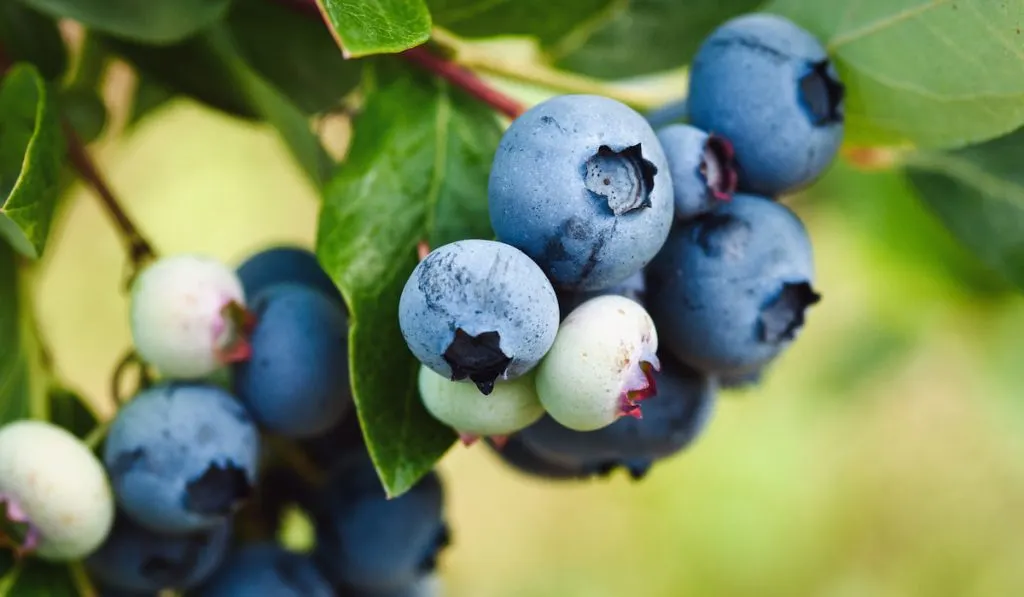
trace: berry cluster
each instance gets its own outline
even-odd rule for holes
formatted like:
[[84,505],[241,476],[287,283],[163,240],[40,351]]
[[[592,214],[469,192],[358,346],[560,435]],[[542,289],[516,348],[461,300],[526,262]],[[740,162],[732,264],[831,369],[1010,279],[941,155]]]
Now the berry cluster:
[[[441,480],[432,472],[401,498],[387,499],[364,445],[352,405],[347,362],[348,315],[342,297],[311,252],[293,247],[275,247],[252,256],[235,271],[216,260],[190,254],[160,259],[141,273],[132,287],[131,324],[136,351],[160,376],[124,404],[111,424],[98,459],[80,440],[53,424],[27,421],[0,427],[0,515],[0,535],[21,552],[55,560],[85,559],[85,567],[103,596],[150,596],[171,588],[198,597],[430,597],[439,594],[433,573],[439,551],[448,543]],[[274,540],[285,506],[295,504],[312,517],[317,532],[311,555],[287,550]],[[314,473],[303,479],[288,454],[298,454]]]
[[584,478],[623,467],[637,479],[657,460],[682,450],[705,427],[718,387],[752,383],[799,334],[807,308],[821,299],[812,286],[814,274],[811,244],[801,220],[777,199],[814,181],[834,159],[843,135],[843,88],[823,47],[812,35],[782,17],[752,13],[724,23],[704,41],[692,65],[686,124],[672,124],[657,131],[639,114],[617,101],[593,95],[565,95],[540,103],[513,121],[503,136],[492,165],[488,189],[490,217],[497,240],[463,240],[435,248],[415,268],[400,297],[399,320],[406,343],[422,365],[418,386],[425,406],[434,417],[456,430],[466,443],[485,436],[507,462],[527,472],[550,478]]

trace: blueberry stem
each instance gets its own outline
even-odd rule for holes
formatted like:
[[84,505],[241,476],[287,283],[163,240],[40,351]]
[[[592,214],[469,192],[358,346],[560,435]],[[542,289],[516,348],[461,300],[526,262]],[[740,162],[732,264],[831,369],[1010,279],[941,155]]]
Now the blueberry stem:
[[90,450],[95,451],[96,449],[106,436],[112,423],[112,420],[108,420],[97,424],[82,441]]
[[73,583],[79,596],[82,597],[99,597],[99,592],[92,581],[89,577],[81,560],[70,562],[69,568],[72,578]]

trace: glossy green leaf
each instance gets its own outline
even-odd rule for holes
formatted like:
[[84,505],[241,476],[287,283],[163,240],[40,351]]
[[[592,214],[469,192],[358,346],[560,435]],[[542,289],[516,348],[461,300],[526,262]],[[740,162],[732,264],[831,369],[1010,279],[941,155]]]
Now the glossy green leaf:
[[4,338],[0,345],[0,425],[13,420],[47,415],[45,379],[40,373],[38,347],[33,326],[25,299],[26,293],[18,273],[18,257],[7,244],[0,242],[0,338]]
[[431,17],[424,0],[315,0],[334,31],[337,42],[347,57],[358,57],[376,54],[397,53],[424,43],[429,38],[431,31]]
[[147,43],[164,44],[176,42],[214,23],[225,15],[231,0],[20,0],[26,4],[53,17],[66,18],[81,22],[89,28],[123,38]]
[[433,21],[459,35],[467,37],[488,37],[508,35],[529,35],[535,37],[544,44],[551,44],[571,36],[577,32],[592,29],[614,14],[611,8],[624,3],[613,0],[524,0],[512,1],[476,0],[427,0]]
[[20,63],[9,70],[0,83],[0,233],[19,253],[31,258],[38,258],[44,250],[58,196],[61,170],[65,154],[65,147],[58,114],[45,82],[35,67],[26,63]]
[[627,3],[620,3],[616,12],[580,45],[573,43],[573,37],[551,51],[561,67],[593,76],[608,78],[625,78],[683,67],[688,63],[707,34],[727,19],[755,9],[762,4],[764,0],[726,0],[706,1],[654,0],[633,0]]
[[768,10],[788,16],[820,37],[835,60],[848,90],[846,109],[848,139],[868,143],[906,139],[922,146],[950,148],[982,141],[1013,131],[1024,122],[1024,37],[1020,30],[1024,4],[1021,0],[1000,1],[908,0],[774,0]]
[[8,59],[14,62],[24,61],[33,63],[45,78],[52,81],[60,77],[67,67],[67,52],[55,20],[16,1],[6,0],[0,3],[0,44],[4,49]]
[[321,21],[267,0],[237,0],[227,20],[227,24],[248,64],[269,83],[286,95],[300,109],[306,113],[320,112],[337,106],[342,98],[360,82],[361,62],[344,59],[326,25]]
[[325,190],[316,253],[342,291],[351,311],[350,358],[354,395],[367,444],[388,493],[394,496],[406,491],[435,464],[455,439],[452,431],[435,421],[420,404],[416,383],[417,362],[408,349],[399,330],[397,311],[400,294],[417,261],[416,246],[421,239],[435,246],[463,238],[490,238],[492,234],[487,213],[487,178],[501,132],[496,119],[485,106],[456,92],[443,82],[402,71],[376,75],[362,114],[357,118],[349,158]]
[[922,199],[954,235],[983,261],[1019,287],[1024,287],[1024,172],[1024,128],[1012,134],[981,144],[949,152],[920,152],[908,159],[908,176]]

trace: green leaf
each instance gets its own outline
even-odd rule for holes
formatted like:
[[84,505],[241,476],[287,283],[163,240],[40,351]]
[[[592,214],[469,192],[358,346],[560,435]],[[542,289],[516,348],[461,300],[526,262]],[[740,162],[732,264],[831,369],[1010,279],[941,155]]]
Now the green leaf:
[[354,395],[367,444],[387,492],[394,497],[408,490],[449,448],[455,435],[429,415],[419,400],[416,381],[417,363],[405,344],[399,328],[397,312],[400,294],[416,262],[416,244],[426,238],[432,247],[463,238],[492,238],[486,202],[488,173],[502,131],[490,110],[437,80],[406,71],[372,73],[365,109],[356,122],[349,157],[325,190],[317,243],[318,256],[341,290],[351,310],[350,359]]
[[56,424],[70,431],[78,437],[83,439],[98,425],[98,419],[95,414],[86,404],[85,400],[78,394],[65,388],[54,388],[49,391],[50,407],[50,420]]
[[506,1],[482,0],[427,0],[434,23],[465,37],[488,37],[510,35],[531,35],[545,45],[554,43],[572,35],[576,30],[587,30],[606,21],[613,13],[611,8],[624,6],[623,2],[616,0],[528,0]]
[[[80,597],[69,565],[49,563],[35,558],[30,558],[25,560],[18,569],[13,568],[5,575],[0,578],[0,597]],[[1,560],[4,556],[0,553],[0,576],[5,563]]]
[[176,96],[166,86],[141,73],[131,101],[131,109],[129,114],[127,127],[133,127],[146,117],[169,103]]
[[567,43],[553,49],[552,53],[560,67],[593,76],[608,78],[625,78],[683,67],[688,63],[705,37],[716,27],[729,18],[756,9],[764,0],[724,0],[706,1],[654,0],[633,0],[627,3],[620,3],[618,11],[580,45],[573,46],[571,37]]
[[126,39],[155,44],[166,44],[178,41],[218,21],[227,11],[231,0],[20,0],[26,4],[40,11],[55,17],[75,20],[92,29]]
[[43,418],[47,415],[45,379],[40,371],[38,346],[28,305],[27,292],[19,275],[18,256],[6,243],[0,243],[0,338],[4,338],[0,345],[0,425],[10,421],[37,416]]
[[62,113],[74,129],[83,142],[89,143],[99,137],[105,127],[107,118],[107,111],[106,106],[95,88],[71,87],[61,91],[59,99]]
[[982,141],[1010,132],[1024,123],[1024,36],[1020,32],[1020,19],[1024,5],[1020,2],[932,0],[775,0],[768,10],[788,16],[824,40],[848,88],[846,110],[848,138],[857,143],[891,142],[906,139],[922,146],[951,148]]
[[324,111],[337,105],[342,97],[352,90],[359,82],[361,69],[360,62],[345,60],[324,23],[268,0],[237,0],[227,20],[227,25],[250,66],[268,82],[285,94],[299,109],[308,114]]
[[18,2],[6,0],[0,4],[0,44],[8,55],[8,59],[14,62],[24,61],[33,63],[47,80],[57,80],[67,68],[67,51],[55,20]]
[[1024,128],[1011,134],[982,144],[950,152],[921,152],[908,157],[908,176],[922,199],[960,242],[973,251],[980,259],[1019,287],[1024,288],[1024,171]]
[[65,151],[64,141],[57,112],[44,81],[35,67],[26,63],[20,63],[9,70],[0,84],[0,233],[17,251],[30,258],[37,258],[43,253],[59,191],[59,182]]
[[429,39],[431,31],[431,17],[424,0],[316,0],[321,11],[326,17],[345,56],[351,58],[376,54],[397,53],[424,43]]

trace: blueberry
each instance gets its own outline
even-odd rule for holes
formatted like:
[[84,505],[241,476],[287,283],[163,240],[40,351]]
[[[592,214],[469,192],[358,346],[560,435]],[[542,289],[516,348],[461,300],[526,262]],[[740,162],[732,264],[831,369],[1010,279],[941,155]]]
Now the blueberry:
[[176,255],[163,258],[143,270],[133,284],[131,296],[130,317],[133,342],[140,357],[157,368],[164,376],[182,379],[199,379],[212,374],[224,364],[237,361],[248,356],[248,347],[244,337],[245,296],[241,283],[233,271],[222,263],[209,257],[193,255]]
[[686,220],[711,210],[718,202],[730,199],[737,185],[732,146],[728,140],[687,125],[672,125],[658,130],[658,136],[665,153],[672,179],[676,219]]
[[99,550],[86,559],[85,564],[90,575],[103,585],[116,590],[151,594],[168,589],[182,590],[194,587],[211,575],[222,562],[229,547],[231,535],[231,524],[226,520],[208,531],[175,536],[160,535],[142,527],[123,514],[119,512],[111,535]]
[[441,597],[443,593],[440,581],[436,574],[432,574],[423,577],[414,582],[402,587],[386,591],[376,591],[358,590],[347,587],[341,587],[337,593],[337,597]]
[[540,269],[523,252],[503,243],[481,240],[464,240],[442,246],[434,250],[415,268],[402,293],[399,308],[399,320],[402,333],[412,353],[425,365],[440,375],[454,381],[468,379],[477,384],[482,393],[489,394],[496,379],[513,379],[531,371],[554,343],[559,321],[558,304],[554,290]]
[[243,407],[233,396],[216,386],[171,383],[154,386],[142,392],[120,410],[111,427],[104,448],[104,458],[119,505],[137,522],[157,532],[172,534],[188,533],[217,527],[250,495],[256,479],[259,451],[259,438],[257,428]]
[[783,205],[761,197],[737,194],[730,202],[675,229],[662,251],[648,269],[647,304],[669,351],[682,362],[703,372],[736,376],[753,373],[778,355],[795,337],[803,325],[806,308],[821,299],[811,286],[814,277],[811,244],[804,227],[796,215]]
[[595,431],[581,432],[568,429],[548,416],[517,434],[524,445],[539,457],[572,470],[580,470],[590,474],[604,474],[618,467],[623,467],[636,479],[643,477],[655,461],[678,452],[690,444],[705,427],[713,408],[715,393],[714,381],[705,376],[688,370],[672,363],[670,359],[662,359],[663,371],[654,374],[658,395],[645,404],[642,419],[625,417],[606,427]]
[[58,561],[78,559],[96,550],[110,532],[114,517],[114,499],[103,466],[89,448],[70,432],[49,422],[30,420],[19,420],[0,426],[0,549],[8,544],[21,553],[31,553],[43,559]]
[[719,386],[723,389],[735,389],[740,390],[749,388],[760,384],[765,374],[763,367],[753,371],[732,375],[727,374],[718,376]]
[[299,284],[320,290],[344,307],[344,301],[337,287],[321,266],[315,254],[304,248],[284,245],[266,249],[250,257],[239,266],[236,271],[247,297],[254,297],[264,289],[278,284],[289,283]]
[[262,428],[290,437],[308,437],[323,433],[339,422],[352,403],[349,377],[347,344],[348,320],[340,305],[318,290],[295,284],[280,284],[265,289],[253,298],[250,306],[256,321],[249,340],[252,353],[251,359],[236,364],[234,372],[235,391]]
[[538,454],[527,445],[518,433],[507,438],[503,445],[499,446],[489,440],[486,443],[499,458],[512,468],[520,472],[531,476],[549,480],[566,480],[583,479],[590,476],[580,468],[553,461]]
[[453,382],[437,374],[425,366],[421,366],[418,381],[418,389],[425,407],[434,418],[456,430],[467,444],[481,436],[504,436],[520,430],[537,421],[545,413],[536,394],[533,372],[512,380],[496,382],[492,394],[482,397],[473,385],[465,382]]
[[590,299],[572,311],[561,324],[554,345],[537,370],[537,395],[548,414],[564,426],[581,431],[592,431],[611,424],[623,415],[640,416],[640,401],[657,393],[650,374],[660,367],[656,354],[658,346],[658,333],[651,318],[640,304],[622,296],[608,295]]
[[623,281],[606,289],[595,291],[570,292],[566,291],[558,292],[558,296],[561,316],[563,320],[576,308],[588,300],[599,296],[612,295],[622,296],[643,305],[646,291],[646,280],[643,269]]
[[844,126],[843,102],[844,88],[823,46],[811,34],[785,18],[767,14],[751,14],[735,18],[723,24],[704,41],[693,61],[690,73],[689,116],[692,125],[728,139],[734,147],[739,171],[739,186],[744,191],[772,196],[799,188],[817,178],[832,162],[841,144]]
[[499,240],[520,248],[539,264],[557,288],[571,290],[594,290],[614,285],[641,269],[656,253],[668,235],[673,215],[672,181],[662,148],[652,128],[640,114],[612,99],[586,95],[565,95],[542,102],[517,118],[505,132],[492,165],[488,191],[491,223]]
[[438,553],[448,542],[448,528],[443,517],[443,489],[439,478],[434,472],[425,476],[409,491],[396,498],[387,499],[369,457],[364,454],[337,468],[310,509],[316,521],[317,543],[315,558],[321,570],[333,585],[345,585],[361,591],[395,591],[407,586],[435,569]]
[[250,595],[264,597],[334,597],[334,591],[309,558],[299,554],[287,551],[272,543],[260,543],[243,547],[229,556],[227,560],[211,579],[191,595],[195,597],[237,597]]

